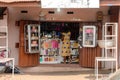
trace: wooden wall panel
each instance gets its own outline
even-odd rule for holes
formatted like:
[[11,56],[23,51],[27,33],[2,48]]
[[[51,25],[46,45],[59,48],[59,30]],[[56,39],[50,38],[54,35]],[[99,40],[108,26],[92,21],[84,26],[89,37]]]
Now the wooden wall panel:
[[[80,59],[80,63],[79,63],[81,67],[85,67],[94,68],[95,64],[95,57],[101,56],[102,52],[101,48],[97,45],[96,47],[90,48],[84,47],[80,49],[79,48],[79,52],[80,56],[79,55]],[[102,24],[100,23],[86,23],[89,24],[96,25],[98,30],[97,32],[98,36],[97,40],[98,38],[98,40],[102,39]],[[101,66],[100,62],[99,64],[99,68]],[[81,25],[81,27],[82,27],[82,26]]]
[[28,66],[35,66],[39,64],[39,54],[38,53],[34,54],[29,54],[25,53],[24,47],[25,49],[24,42],[24,25],[29,24],[36,24],[40,22],[36,21],[20,21],[20,32],[19,43],[20,41],[19,50],[19,66],[23,67]]
[[[120,56],[119,58],[120,54],[120,7],[116,6],[111,6],[110,11],[111,12],[110,17],[110,21],[113,22],[118,22],[118,65],[119,63],[120,65],[120,60],[119,62],[120,58],[119,60]],[[117,66],[120,67],[119,65]]]
[[117,6],[111,6],[109,11],[110,19],[111,22],[118,22],[118,19],[119,15],[118,17],[119,13],[119,7]]

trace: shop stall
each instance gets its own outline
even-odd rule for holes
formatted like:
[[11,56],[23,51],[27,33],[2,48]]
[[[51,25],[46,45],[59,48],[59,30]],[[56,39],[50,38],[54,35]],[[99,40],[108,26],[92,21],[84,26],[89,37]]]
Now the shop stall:
[[[22,20],[24,21],[20,21],[21,26],[20,27],[20,33],[22,32],[22,34],[20,34],[20,42],[21,47],[18,49],[20,49],[19,62],[20,66],[34,66],[40,64],[63,64],[64,62],[64,60],[62,56],[62,33],[67,29],[71,32],[70,41],[70,55],[71,63],[69,64],[77,64],[83,67],[93,67],[94,65],[94,58],[97,56],[101,56],[101,50],[97,45],[97,39],[101,39],[101,36],[97,34],[101,34],[101,22],[89,22],[71,21],[32,21]],[[66,61],[67,65],[69,62],[69,58],[67,58]],[[28,61],[24,61],[25,59]],[[24,60],[23,59],[24,57]]]

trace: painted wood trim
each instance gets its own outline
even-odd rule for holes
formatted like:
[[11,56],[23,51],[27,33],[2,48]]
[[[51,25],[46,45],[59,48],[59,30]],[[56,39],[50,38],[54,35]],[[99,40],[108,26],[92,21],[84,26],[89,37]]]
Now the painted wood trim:
[[100,6],[120,6],[120,0],[100,0]]
[[120,62],[119,60],[120,56],[120,8],[119,6],[119,10],[118,21],[118,69],[120,66],[120,64],[119,66]]
[[40,22],[36,21],[38,22],[30,21],[20,21],[20,29],[19,42],[20,42],[19,49],[19,66],[24,67],[32,66],[36,66],[39,65],[39,53],[37,54],[29,54],[25,53],[25,52],[24,48],[25,50],[24,46],[25,48],[24,43],[24,25],[27,24],[36,24]]

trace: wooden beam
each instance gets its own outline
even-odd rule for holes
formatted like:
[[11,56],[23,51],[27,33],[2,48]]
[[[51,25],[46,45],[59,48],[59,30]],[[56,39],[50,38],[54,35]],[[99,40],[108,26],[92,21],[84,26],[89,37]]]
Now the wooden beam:
[[100,0],[100,6],[120,6],[120,0]]
[[34,2],[36,1],[32,2],[19,2],[7,3],[1,3],[0,1],[0,7],[41,7],[40,2]]

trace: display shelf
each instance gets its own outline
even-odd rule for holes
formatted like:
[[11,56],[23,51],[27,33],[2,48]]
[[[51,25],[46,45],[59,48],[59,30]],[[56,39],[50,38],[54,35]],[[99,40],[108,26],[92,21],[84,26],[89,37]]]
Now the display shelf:
[[31,44],[31,47],[38,47],[40,45],[36,44]]
[[38,33],[38,31],[31,31],[31,33]]
[[59,63],[60,62],[59,58],[60,54],[60,39],[55,39],[53,38],[49,39],[47,38],[43,38],[45,39],[41,39],[41,49],[40,56],[42,57],[39,57],[43,60],[40,60],[40,63],[45,64],[50,64],[53,63],[51,64]]
[[25,41],[25,52],[28,53],[39,53],[40,51],[40,25],[38,24],[27,24],[29,25],[25,25],[24,27],[24,31],[25,39],[24,37]]
[[40,64],[57,64],[62,62],[54,61],[49,62],[51,61],[43,61],[45,62],[40,62]]
[[[3,53],[4,57],[2,56],[0,57],[7,58],[8,58],[9,54],[8,56],[8,27],[6,26],[0,26],[0,43],[1,41],[0,46],[0,51],[5,53],[4,54]],[[2,54],[1,52],[0,54]]]
[[58,55],[48,55],[42,54],[42,56],[60,56]]
[[[118,56],[118,38],[117,40],[118,36],[118,23],[105,23],[104,27],[103,25],[103,29],[104,33],[103,31],[104,37],[105,42],[102,44],[106,45],[102,48],[104,48],[105,55],[104,53],[103,57],[96,57],[95,60],[95,72],[96,80],[99,80],[98,73],[98,62],[101,62],[99,61],[104,62],[109,62],[107,61],[112,62],[111,67],[111,71],[112,69],[111,73],[113,73],[113,66],[115,65],[115,69],[117,72],[118,66],[118,58],[117,60]],[[110,43],[106,40],[110,40],[113,42]],[[114,65],[113,63],[114,61],[115,63]]]
[[58,55],[59,56],[54,56],[42,55],[40,58],[40,63],[42,63],[43,65],[43,63],[47,64],[51,64],[60,63],[61,61],[59,59],[60,56]]
[[31,40],[38,40],[40,38],[38,37],[31,37]]

